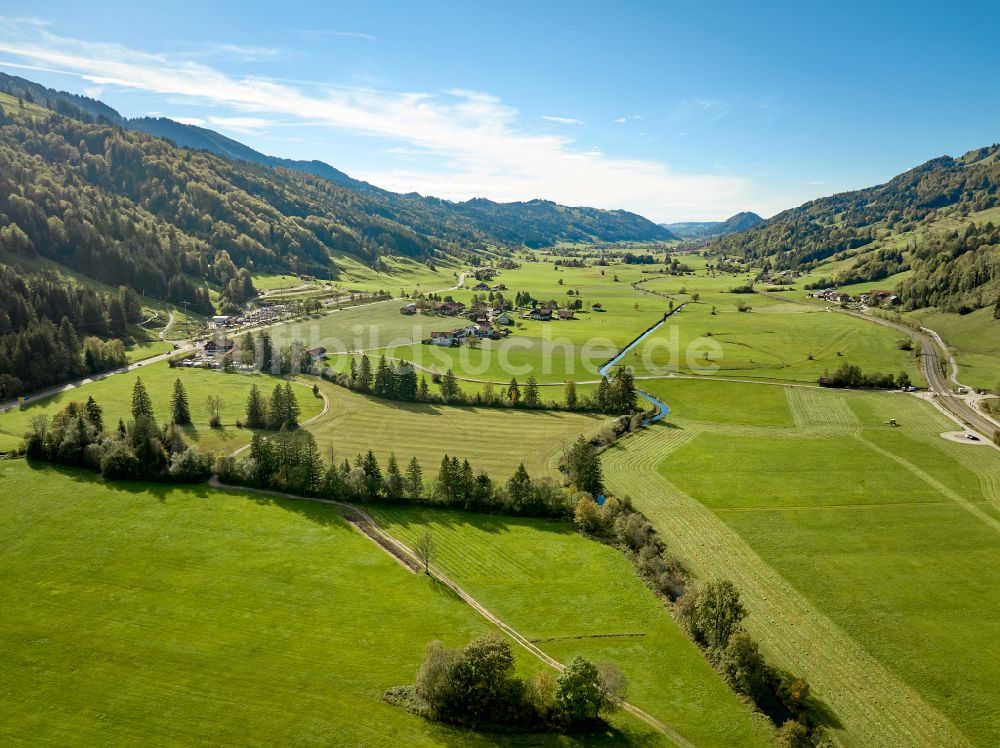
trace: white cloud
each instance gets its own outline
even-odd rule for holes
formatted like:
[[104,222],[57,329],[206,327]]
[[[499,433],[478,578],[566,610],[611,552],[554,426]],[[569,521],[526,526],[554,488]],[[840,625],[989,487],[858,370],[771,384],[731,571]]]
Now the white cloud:
[[401,155],[398,167],[354,175],[390,189],[431,194],[456,200],[482,195],[503,201],[542,197],[569,204],[631,209],[658,220],[709,210],[725,216],[746,207],[749,181],[737,177],[676,173],[660,162],[610,156],[578,147],[568,135],[526,131],[517,110],[487,92],[456,88],[440,92],[400,92],[327,86],[320,94],[289,84],[253,76],[235,77],[179,54],[152,53],[115,44],[90,42],[58,36],[41,27],[28,34],[24,27],[0,30],[0,51],[30,63],[70,71],[91,84],[153,94],[165,99],[231,112],[218,125],[254,131],[275,123],[314,126],[387,141],[378,148],[397,146],[432,157],[413,170]]
[[571,118],[547,115],[543,115],[541,119],[560,124],[571,125],[581,125],[585,124],[582,120]]
[[204,119],[196,117],[170,117],[170,119],[182,124],[200,127],[204,127],[206,123]]
[[232,117],[226,117],[211,115],[207,117],[208,122],[215,126],[237,132],[247,134],[258,134],[270,127],[279,124],[274,120],[265,118],[240,116]]
[[620,117],[613,120],[616,123],[622,124],[627,122],[627,118],[625,117]]

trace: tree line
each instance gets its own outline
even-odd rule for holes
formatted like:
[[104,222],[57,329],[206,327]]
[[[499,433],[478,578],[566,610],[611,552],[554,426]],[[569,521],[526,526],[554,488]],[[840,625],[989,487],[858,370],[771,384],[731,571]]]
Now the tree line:
[[910,387],[912,383],[908,374],[904,371],[895,376],[890,374],[875,372],[863,372],[859,366],[845,362],[831,375],[827,373],[820,377],[818,381],[819,385],[825,387],[886,389]]
[[226,456],[217,461],[216,468],[221,480],[227,483],[348,502],[389,502],[526,516],[564,519],[569,517],[583,490],[603,490],[596,450],[581,437],[570,451],[568,472],[571,481],[578,481],[580,486],[569,493],[550,479],[532,479],[522,463],[506,481],[495,481],[484,471],[474,469],[468,459],[444,455],[433,478],[426,482],[423,468],[414,456],[402,467],[394,454],[390,454],[383,468],[373,450],[358,454],[353,461],[345,459],[337,464],[331,448],[325,459],[309,431],[283,429],[270,438],[254,433],[248,453],[241,457]]
[[[540,408],[604,413],[612,415],[632,415],[638,411],[637,402],[638,396],[633,373],[629,367],[620,367],[611,378],[603,375],[594,394],[582,397],[578,395],[576,383],[571,380],[564,383],[562,402],[542,399],[542,387],[532,374],[522,384],[514,376],[506,386],[498,386],[492,382],[483,382],[480,391],[468,393],[461,388],[458,378],[450,368],[443,374],[433,373],[429,384],[425,375],[417,375],[415,366],[403,360],[396,362],[389,361],[383,354],[374,366],[366,353],[359,359],[351,357],[348,372],[337,372],[328,367],[319,367],[316,372],[324,379],[357,392],[394,400],[440,404],[536,409]],[[431,383],[437,385],[438,392],[431,390]]]

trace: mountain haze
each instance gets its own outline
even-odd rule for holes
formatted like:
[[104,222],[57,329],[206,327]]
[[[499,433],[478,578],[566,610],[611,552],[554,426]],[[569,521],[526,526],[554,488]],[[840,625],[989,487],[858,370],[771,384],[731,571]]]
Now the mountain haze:
[[764,220],[754,212],[741,212],[721,222],[682,222],[663,224],[658,224],[682,239],[702,240],[731,233],[743,231],[752,227]]

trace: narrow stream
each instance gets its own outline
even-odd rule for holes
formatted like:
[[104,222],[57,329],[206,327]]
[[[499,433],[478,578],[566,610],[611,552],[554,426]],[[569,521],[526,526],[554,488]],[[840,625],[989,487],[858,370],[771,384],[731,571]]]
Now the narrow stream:
[[[686,304],[682,304],[666,313],[662,319],[642,333],[599,369],[599,373],[602,377],[607,376],[612,367],[622,360],[627,353],[667,322],[669,318],[684,308]],[[663,402],[646,392],[637,388],[637,393],[657,409],[657,413],[643,421],[644,425],[656,422],[669,414],[669,407]]]

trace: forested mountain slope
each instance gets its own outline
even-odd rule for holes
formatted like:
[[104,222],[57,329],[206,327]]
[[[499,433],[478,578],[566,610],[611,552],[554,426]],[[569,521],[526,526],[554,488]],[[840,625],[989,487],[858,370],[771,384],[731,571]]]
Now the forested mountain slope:
[[[635,213],[580,207],[568,207],[542,200],[513,203],[498,203],[482,198],[459,203],[415,194],[394,193],[355,179],[320,160],[304,161],[269,156],[211,130],[162,118],[126,119],[113,109],[99,101],[46,88],[18,77],[0,73],[0,91],[38,103],[69,116],[82,111],[84,120],[105,123],[167,139],[177,146],[210,152],[227,158],[264,166],[280,167],[325,179],[338,186],[363,195],[364,209],[427,237],[436,237],[443,245],[474,250],[489,245],[548,246],[560,241],[669,241],[677,238],[668,231]],[[384,251],[394,253],[390,245]]]
[[907,308],[934,306],[946,311],[965,312],[996,304],[1000,289],[1000,236],[990,219],[980,220],[1000,204],[1000,146],[995,145],[974,150],[959,158],[939,157],[908,171],[879,186],[819,199],[782,213],[742,233],[716,238],[707,247],[715,255],[739,258],[778,269],[810,269],[830,260],[854,260],[852,265],[827,280],[834,285],[883,279],[905,270],[913,271],[895,287]]

